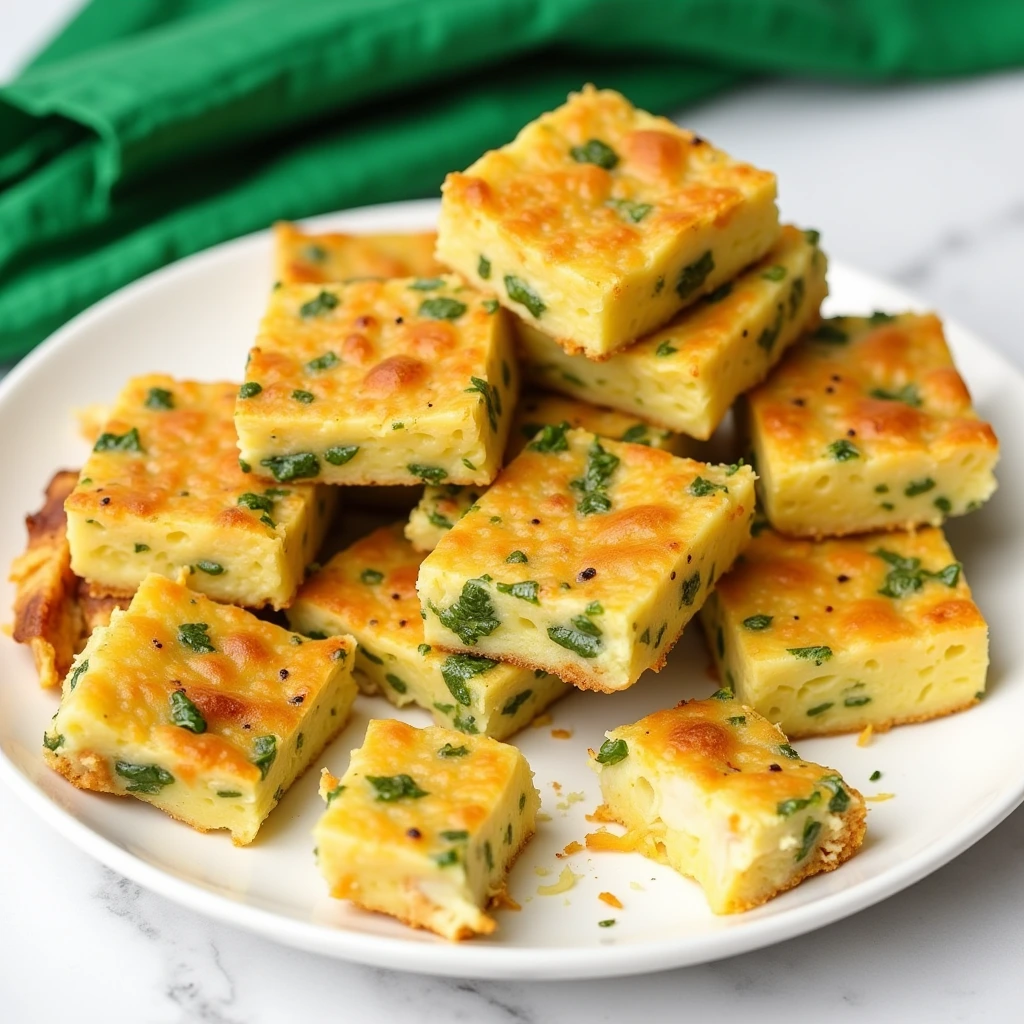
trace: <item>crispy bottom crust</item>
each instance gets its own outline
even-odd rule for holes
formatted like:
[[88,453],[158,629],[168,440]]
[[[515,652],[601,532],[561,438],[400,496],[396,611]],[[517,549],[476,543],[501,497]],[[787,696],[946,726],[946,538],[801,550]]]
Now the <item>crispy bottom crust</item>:
[[[105,757],[89,750],[79,754],[77,764],[66,757],[44,748],[43,755],[48,765],[78,789],[122,797],[143,798],[116,789]],[[301,779],[328,746],[342,732],[347,721],[343,720],[326,738],[292,782],[290,788]],[[150,801],[144,800],[169,817],[203,833],[218,831],[229,827],[211,828],[201,826]],[[263,824],[280,802],[276,801],[262,820],[253,839],[246,842],[231,834],[232,844],[239,847],[251,845]]]
[[[624,686],[614,687],[603,684],[574,663],[565,663],[556,668],[513,654],[503,654],[499,659],[487,654],[494,660],[528,670],[541,670],[555,675],[564,682],[570,683],[579,689],[605,693],[620,692],[635,684],[635,681]],[[649,671],[659,672],[665,665],[668,655],[683,634],[682,628],[674,638],[665,643],[660,659],[649,667]],[[465,646],[451,646],[435,642],[434,647],[438,650],[451,653],[479,654],[476,648]]]
[[[965,703],[949,708],[933,712],[892,718],[881,724],[869,723],[874,733],[886,732],[896,726],[919,723],[936,719],[964,711],[981,702],[979,697],[973,697]],[[862,724],[858,726],[811,732],[801,732],[795,729],[786,733],[790,739],[799,739],[859,733],[866,727]]]
[[809,539],[817,541],[834,538],[838,538],[885,532],[913,532],[921,528],[929,526],[940,527],[946,522],[947,517],[941,516],[931,519],[909,519],[905,521],[878,525],[866,530],[862,528],[856,529],[818,531],[812,530],[801,531],[792,529],[782,529],[771,523],[772,529],[785,536],[802,539]]
[[[794,888],[807,878],[817,874],[833,871],[859,851],[866,832],[866,806],[861,802],[860,806],[850,811],[843,818],[844,828],[836,837],[821,844],[805,865],[782,885],[775,889],[758,895],[755,899],[733,903],[723,910],[714,912],[724,914],[740,913],[760,906],[784,892]],[[652,856],[639,846],[630,852],[639,852],[671,867],[664,855],[664,846],[656,840],[653,844],[643,844],[656,850],[656,855]],[[606,805],[602,803],[593,815],[595,820],[614,822],[627,827]],[[849,786],[850,791],[863,801],[861,794]],[[694,878],[684,872],[679,872],[685,877]],[[653,838],[648,831],[644,838]]]
[[[437,906],[417,890],[413,891],[415,905],[422,908],[423,918],[417,919],[415,907],[406,915],[385,911],[349,895],[343,898],[369,912],[380,913],[393,918],[410,927],[432,932],[449,941],[458,942],[481,934],[486,935],[492,934],[497,928],[497,921],[485,916],[485,924],[478,932],[467,926],[463,926],[454,936],[448,936],[432,927],[426,920],[432,910]],[[489,897],[485,909],[508,907],[512,904],[518,907],[507,892],[506,886],[508,874],[535,833],[531,832],[523,835],[520,843],[508,865],[501,889]]]

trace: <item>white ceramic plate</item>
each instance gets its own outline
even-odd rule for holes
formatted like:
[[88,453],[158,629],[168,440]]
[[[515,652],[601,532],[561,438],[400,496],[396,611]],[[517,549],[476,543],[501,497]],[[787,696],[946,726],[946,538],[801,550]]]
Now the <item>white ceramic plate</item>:
[[[1004,446],[1000,492],[980,513],[953,522],[948,533],[992,630],[992,666],[987,700],[966,714],[895,730],[862,749],[851,735],[800,743],[803,755],[837,768],[864,793],[893,792],[895,799],[872,805],[867,842],[859,855],[835,873],[819,876],[750,913],[728,917],[712,916],[697,885],[637,855],[579,853],[563,862],[554,854],[593,828],[583,817],[599,802],[597,781],[586,767],[585,747],[598,745],[605,729],[712,689],[699,629],[692,627],[663,672],[616,696],[574,693],[554,708],[552,726],[526,729],[517,739],[534,769],[550,821],[544,823],[514,869],[509,888],[523,910],[499,912],[499,931],[489,939],[453,945],[331,899],[314,865],[310,832],[322,806],[316,795],[318,770],[311,770],[288,792],[251,847],[237,850],[224,834],[199,835],[141,803],[77,791],[42,764],[40,742],[58,695],[39,690],[27,650],[0,639],[0,775],[38,813],[81,848],[124,875],[204,913],[297,947],[389,968],[456,976],[558,978],[624,975],[713,960],[780,941],[844,917],[889,896],[940,867],[983,836],[1024,799],[1024,769],[1018,724],[1024,717],[1024,573],[1024,537],[1020,447],[1024,432],[1024,378],[963,328],[949,324],[949,339],[983,416],[993,421]],[[5,498],[0,530],[0,565],[6,566],[23,545],[22,515],[37,506],[45,483],[55,468],[80,466],[87,453],[70,415],[74,407],[113,399],[127,376],[157,370],[200,379],[238,379],[271,281],[271,237],[265,232],[211,250],[146,277],[81,315],[20,364],[0,386],[0,437],[6,438]],[[921,307],[919,302],[856,271],[837,265],[830,270],[830,311],[853,313]],[[436,203],[420,201],[349,212],[314,221],[316,227],[362,231],[427,229],[436,217]],[[369,718],[396,714],[383,699],[359,699],[352,723],[320,760],[340,775]],[[565,895],[539,896],[538,885],[552,882],[566,862],[581,878]],[[615,893],[626,906],[614,911],[596,898],[601,890]],[[552,727],[573,730],[569,741],[552,737]],[[426,725],[425,711],[398,715]],[[877,785],[867,782],[875,768],[885,773]],[[612,916],[616,925],[599,929],[598,921]]]

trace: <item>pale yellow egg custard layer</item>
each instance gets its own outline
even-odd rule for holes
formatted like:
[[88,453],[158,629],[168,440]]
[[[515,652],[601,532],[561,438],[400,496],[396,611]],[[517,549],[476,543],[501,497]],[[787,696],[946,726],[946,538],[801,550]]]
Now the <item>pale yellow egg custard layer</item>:
[[256,472],[280,482],[307,479],[338,484],[490,483],[499,469],[518,392],[518,378],[506,314],[495,301],[450,276],[363,281],[340,284],[284,286],[273,291],[238,394],[235,418],[242,458]]
[[794,348],[766,382],[747,396],[747,417],[765,511],[774,526],[785,533],[817,537],[941,523],[947,516],[963,514],[980,506],[995,490],[994,468],[999,446],[991,426],[978,417],[964,382],[956,370],[937,316],[877,313],[872,316],[829,319]]
[[437,256],[478,287],[492,289],[503,304],[572,351],[600,359],[667,322],[676,312],[728,281],[775,245],[779,234],[775,176],[734,159],[671,121],[634,108],[621,94],[587,87],[561,107],[525,126],[511,144],[486,153],[464,172],[449,174],[443,184]]
[[65,505],[73,573],[113,592],[131,593],[150,571],[174,577],[182,568],[191,572],[190,586],[218,600],[256,607],[268,604],[280,609],[290,601],[308,564],[313,560],[333,513],[335,492],[305,484],[276,487],[257,477],[239,457],[232,413],[239,385],[178,380],[160,373],[133,378],[120,394]]
[[425,642],[446,650],[476,654],[551,673],[582,688],[611,691],[630,687],[646,668],[659,669],[686,622],[697,612],[715,581],[747,543],[752,515],[754,475],[748,466],[711,466],[645,446],[612,441],[563,426],[544,428],[422,562],[417,587],[425,614]]
[[606,733],[608,740],[592,756],[592,765],[599,774],[604,805],[598,815],[626,826],[625,837],[599,831],[586,837],[592,850],[632,850],[670,866],[701,884],[713,912],[723,914],[750,910],[817,873],[833,870],[858,851],[865,835],[866,813],[863,797],[834,770],[802,759],[779,728],[723,690],[707,700],[686,702]]
[[61,704],[43,739],[45,760],[78,788],[137,797],[199,830],[227,829],[238,846],[253,841],[261,824],[293,782],[345,724],[357,690],[352,675],[355,643],[349,636],[313,641],[261,620],[245,610],[216,603],[178,583],[154,574],[144,580],[127,610],[114,612],[109,626],[95,630],[64,682]]
[[777,244],[758,263],[681,313],[669,323],[600,363],[566,352],[557,342],[524,319],[515,323],[524,375],[538,385],[611,407],[699,439],[709,439],[739,394],[761,382],[799,335],[818,323],[820,305],[827,293],[825,256],[818,246],[818,233],[785,226]]
[[540,801],[525,757],[513,747],[487,737],[470,736],[437,726],[420,729],[392,720],[370,720],[362,747],[353,752],[349,768],[340,780],[324,770],[320,791],[328,806],[314,832],[319,867],[333,895],[455,940],[495,931],[496,923],[486,910],[503,899],[508,870],[533,833]]
[[700,614],[724,685],[794,737],[861,730],[870,724],[877,732],[896,724],[935,718],[973,705],[984,693],[988,660],[987,628],[961,570],[940,529],[924,528],[915,533],[893,532],[821,541],[791,539],[765,529],[750,545],[740,563],[720,581]]
[[425,642],[415,581],[423,555],[416,552],[402,534],[402,523],[374,531],[334,557],[307,580],[287,614],[293,628],[307,635],[351,634],[358,642],[355,666],[356,678],[363,692],[379,692],[398,707],[413,703],[431,712],[436,722],[470,734],[482,734],[502,739],[519,730],[568,689],[564,683],[549,673],[500,663],[479,655],[443,653]]

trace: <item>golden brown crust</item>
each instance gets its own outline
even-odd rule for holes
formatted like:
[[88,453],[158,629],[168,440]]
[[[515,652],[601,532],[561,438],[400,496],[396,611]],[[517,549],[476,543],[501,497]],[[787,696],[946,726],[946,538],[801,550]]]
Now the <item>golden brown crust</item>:
[[[966,710],[980,703],[981,698],[975,697],[956,706],[916,715],[898,716],[889,719],[879,724],[873,722],[869,725],[873,733],[888,732],[894,727],[903,725],[920,723],[956,714]],[[788,735],[793,739],[830,736],[863,732],[863,726],[859,723],[849,728],[819,729],[813,732],[802,732],[797,729],[790,729]]]
[[78,579],[72,573],[63,504],[78,480],[77,471],[63,470],[56,473],[46,487],[44,503],[40,510],[26,517],[27,547],[12,563],[9,579],[16,584],[14,608],[13,639],[31,647],[41,686],[48,687],[58,685],[68,670],[81,641],[83,630],[82,612],[77,600]]
[[89,581],[76,578],[77,582],[76,598],[82,613],[83,631],[81,639],[83,643],[96,628],[109,625],[111,616],[114,610],[122,610],[128,607],[135,591],[108,592],[109,588],[98,587]]

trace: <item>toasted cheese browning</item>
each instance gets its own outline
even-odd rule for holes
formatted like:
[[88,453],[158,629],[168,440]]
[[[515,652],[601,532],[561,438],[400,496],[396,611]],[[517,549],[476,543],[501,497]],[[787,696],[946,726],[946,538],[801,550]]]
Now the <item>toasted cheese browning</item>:
[[236,844],[248,844],[288,787],[344,725],[356,693],[351,671],[355,642],[348,636],[312,642],[239,609],[222,605],[156,574],[146,577],[126,612],[114,612],[110,626],[96,630],[65,680],[60,707],[44,737],[44,755],[51,766],[79,788],[137,797],[200,830],[229,829]]
[[630,686],[646,668],[659,669],[683,627],[701,605],[713,584],[747,542],[753,509],[753,472],[747,467],[710,466],[640,445],[615,442],[563,427],[544,429],[508,467],[465,517],[458,521],[421,564],[417,587],[425,613],[425,642],[443,649],[487,656],[528,668],[542,669],[585,689],[616,690]]
[[239,463],[232,413],[238,385],[229,383],[202,383],[153,374],[132,379],[120,395],[82,471],[78,484],[65,503],[72,569],[92,584],[95,593],[131,594],[150,571],[174,577],[183,568],[191,573],[191,587],[219,600],[257,607],[267,604],[279,609],[290,601],[327,528],[334,505],[334,493],[305,484],[272,489]]
[[954,366],[939,319],[933,315],[877,313],[867,318],[844,317],[829,320],[793,349],[770,379],[748,396],[749,429],[757,464],[766,514],[777,529],[799,536],[827,536],[941,523],[946,516],[963,514],[980,506],[995,490],[994,468],[999,446],[991,426],[978,418],[965,385]]
[[[688,440],[672,431],[653,427],[642,419],[583,401],[543,392],[532,392],[522,396],[517,406],[506,447],[505,459],[510,462],[545,426],[556,427],[563,423],[609,438],[648,445],[683,456],[688,446]],[[456,521],[470,509],[482,493],[482,489],[457,485],[426,486],[419,504],[412,510],[406,530],[406,535],[417,551],[430,552]]]
[[878,732],[893,725],[938,717],[973,705],[984,693],[988,660],[987,627],[958,564],[940,529],[924,528],[915,533],[896,532],[823,541],[790,539],[766,529],[751,543],[742,562],[723,578],[702,611],[702,620],[724,684],[738,696],[795,737],[861,730],[868,725]]
[[433,258],[437,235],[433,232],[398,234],[375,234],[307,233],[292,223],[280,222],[274,225],[275,279],[282,284],[302,284],[336,282],[360,278],[432,277],[444,272],[444,268]]
[[84,628],[81,608],[77,599],[78,580],[71,569],[70,552],[67,540],[64,501],[77,483],[78,473],[74,471],[59,471],[48,483],[42,509],[26,517],[27,547],[11,564],[10,579],[15,585],[13,639],[31,648],[41,687],[56,686],[62,680],[79,648]]
[[283,483],[303,479],[343,484],[489,483],[498,471],[519,389],[506,315],[495,302],[450,275],[424,279],[368,280],[336,285],[296,285],[275,289],[250,356],[234,413],[242,459],[257,473]]
[[627,836],[616,837],[603,830],[587,836],[587,846],[595,850],[634,850],[670,866],[700,883],[714,913],[734,913],[756,907],[814,874],[835,869],[857,851],[863,841],[866,813],[863,798],[835,770],[801,759],[782,732],[754,710],[721,691],[709,700],[686,702],[607,733],[608,740],[592,756],[592,765],[600,776],[605,816],[626,826]]
[[775,176],[739,162],[668,120],[636,109],[620,94],[587,87],[563,106],[526,126],[512,143],[484,155],[464,172],[448,174],[444,185],[438,233],[438,257],[480,288],[493,288],[503,304],[571,350],[599,359],[666,322],[673,314],[729,280],[772,247],[778,237]]
[[315,829],[318,863],[332,894],[453,940],[494,932],[497,923],[485,910],[504,896],[508,869],[533,833],[540,800],[526,759],[514,748],[486,737],[475,737],[438,727],[418,729],[396,721],[370,720],[362,748],[353,751],[349,769],[340,780],[324,770],[320,791],[328,807]]
[[436,722],[470,734],[482,734],[502,739],[518,731],[568,689],[556,676],[472,655],[445,653],[425,643],[415,581],[422,558],[403,536],[401,523],[376,530],[337,555],[305,583],[288,614],[292,628],[311,636],[350,634],[358,640],[355,667],[357,681],[365,692],[379,692],[398,707],[414,703],[431,712]]
[[525,375],[537,385],[611,407],[696,438],[709,439],[739,394],[761,382],[799,335],[818,324],[820,304],[827,294],[825,255],[818,246],[818,233],[785,226],[777,244],[755,265],[679,314],[672,321],[601,363],[565,352],[560,344],[525,320],[516,321],[519,352]]

